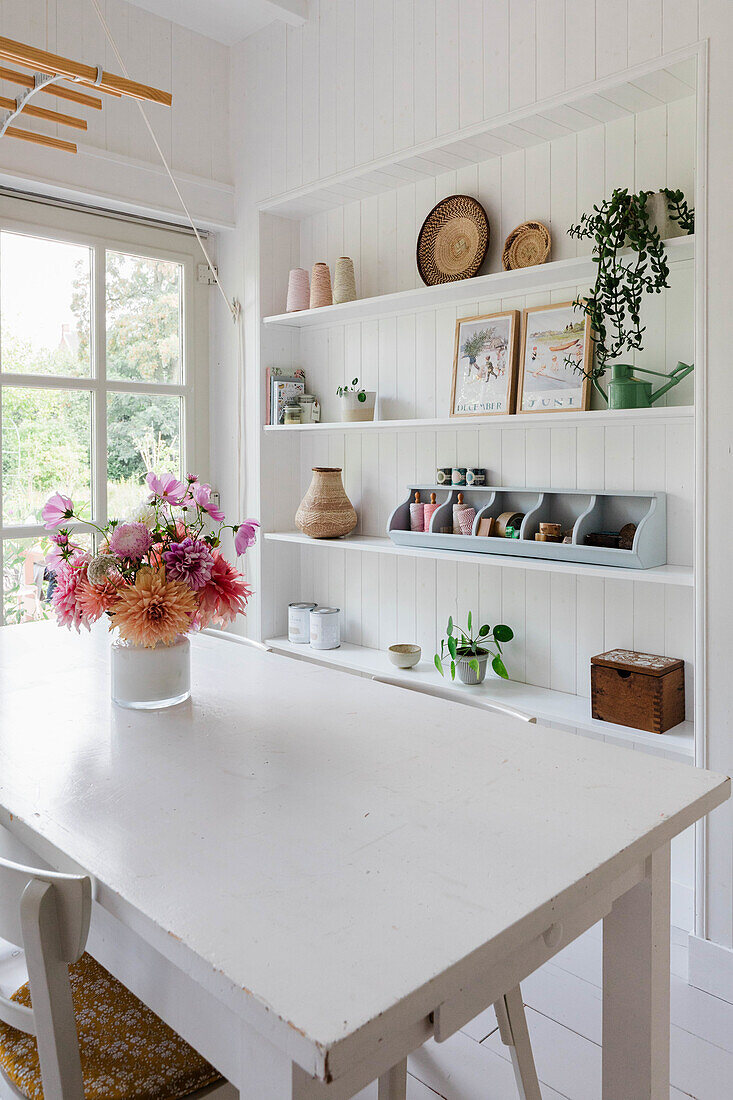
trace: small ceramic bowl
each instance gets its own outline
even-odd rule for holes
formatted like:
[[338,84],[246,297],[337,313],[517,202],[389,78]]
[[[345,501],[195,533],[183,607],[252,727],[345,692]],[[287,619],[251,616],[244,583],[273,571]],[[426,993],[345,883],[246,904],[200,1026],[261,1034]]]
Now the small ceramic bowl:
[[393,665],[399,668],[409,668],[414,666],[420,661],[421,655],[421,647],[414,644],[396,644],[389,647],[388,652],[389,658]]

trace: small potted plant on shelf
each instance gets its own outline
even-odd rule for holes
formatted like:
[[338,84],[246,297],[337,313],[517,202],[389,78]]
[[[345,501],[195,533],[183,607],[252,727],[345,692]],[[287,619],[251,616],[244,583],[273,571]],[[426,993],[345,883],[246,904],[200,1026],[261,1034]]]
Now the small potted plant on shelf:
[[339,386],[336,392],[342,403],[342,422],[365,421],[373,421],[376,399],[376,391],[367,391],[359,385],[359,378],[354,378],[350,385]]
[[[669,286],[669,269],[664,239],[694,233],[694,210],[690,209],[681,191],[665,189],[657,193],[642,190],[635,194],[616,188],[610,198],[593,207],[593,213],[582,215],[578,224],[570,227],[568,233],[572,238],[593,240],[593,259],[597,266],[594,286],[587,295],[579,297],[575,303],[590,318],[595,356],[589,369],[579,368],[592,382],[604,400],[609,400],[599,384],[599,379],[619,356],[641,350],[644,330],[640,315],[644,295],[661,292]],[[682,379],[673,375],[674,382]]]
[[508,673],[503,662],[501,644],[511,641],[514,636],[513,629],[500,623],[492,628],[488,625],[482,625],[474,636],[472,630],[472,612],[468,613],[466,630],[454,623],[452,617],[448,619],[446,637],[441,639],[440,652],[435,654],[434,663],[439,673],[444,676],[443,662],[450,658],[450,679],[455,680],[456,669],[463,684],[480,684],[485,679],[488,658],[492,656],[492,669],[500,677],[508,680]]

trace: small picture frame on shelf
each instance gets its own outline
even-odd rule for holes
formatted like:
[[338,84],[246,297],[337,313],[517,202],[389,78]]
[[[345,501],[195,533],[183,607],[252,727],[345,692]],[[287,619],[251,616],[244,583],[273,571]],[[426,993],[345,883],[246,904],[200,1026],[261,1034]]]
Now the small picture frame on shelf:
[[451,394],[450,417],[458,417],[509,414],[513,412],[516,392],[519,310],[508,310],[502,312],[460,319],[456,322],[455,345]]
[[588,411],[590,402],[590,380],[588,376],[593,355],[590,320],[583,310],[571,302],[528,308],[523,310],[519,380],[516,407],[517,413]]

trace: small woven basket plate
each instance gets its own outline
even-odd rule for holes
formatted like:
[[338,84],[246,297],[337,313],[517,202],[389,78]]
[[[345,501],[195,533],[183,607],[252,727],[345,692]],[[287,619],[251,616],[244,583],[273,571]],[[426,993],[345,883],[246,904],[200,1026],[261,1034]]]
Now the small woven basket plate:
[[476,275],[484,259],[489,241],[489,222],[485,211],[477,199],[464,195],[454,195],[443,200],[432,209],[423,223],[417,242],[417,264],[419,272],[426,285],[433,285],[470,278]]
[[545,225],[537,221],[529,221],[519,225],[510,233],[505,242],[502,257],[502,263],[504,270],[511,270],[545,263],[550,254],[551,238],[550,232]]

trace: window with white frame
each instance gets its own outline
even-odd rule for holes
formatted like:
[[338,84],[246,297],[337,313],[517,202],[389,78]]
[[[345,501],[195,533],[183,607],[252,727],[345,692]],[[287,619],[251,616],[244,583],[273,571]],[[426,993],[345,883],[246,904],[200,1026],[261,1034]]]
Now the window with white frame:
[[[0,219],[0,557],[3,585],[0,625],[19,623],[48,616],[48,576],[44,561],[48,546],[41,520],[42,504],[55,489],[71,497],[83,517],[99,525],[113,517],[123,518],[142,500],[144,476],[149,468],[183,474],[188,464],[186,425],[192,403],[187,357],[186,284],[191,275],[187,260],[148,248],[114,244],[96,238],[7,227]],[[93,539],[91,530],[81,538]]]

